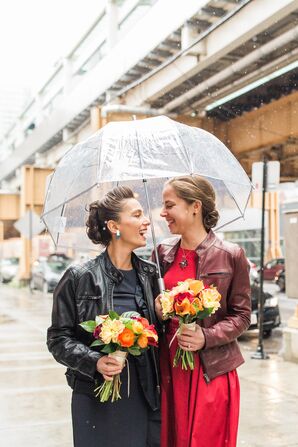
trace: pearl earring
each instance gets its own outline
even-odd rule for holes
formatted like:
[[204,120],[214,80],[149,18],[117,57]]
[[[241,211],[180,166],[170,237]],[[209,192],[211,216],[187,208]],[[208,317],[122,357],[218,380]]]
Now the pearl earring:
[[119,228],[116,232],[116,239],[119,240],[121,235]]

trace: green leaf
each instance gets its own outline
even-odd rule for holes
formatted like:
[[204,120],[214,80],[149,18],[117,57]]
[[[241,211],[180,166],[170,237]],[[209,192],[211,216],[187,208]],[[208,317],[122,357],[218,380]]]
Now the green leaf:
[[128,321],[127,319],[125,323],[124,323],[126,328],[133,330],[132,329],[133,321],[132,321],[128,319]]
[[115,348],[113,345],[114,344],[108,344],[109,345],[105,345],[103,349],[101,349],[101,352],[104,353],[109,354],[113,352],[115,352],[116,349]]
[[111,310],[109,312],[109,317],[113,320],[118,320],[119,318],[118,312],[117,314],[115,311]]
[[200,311],[200,312],[197,316],[198,319],[203,319],[210,315],[212,313],[213,309],[214,308],[206,308],[202,311]]
[[95,342],[94,340],[90,346],[90,347],[101,346],[105,344],[100,340],[95,340]]
[[128,347],[128,351],[131,355],[135,356],[137,356],[141,355],[141,350],[137,347],[130,347],[129,349]]
[[93,333],[96,327],[97,326],[95,321],[91,320],[90,321],[86,321],[79,324],[82,328],[88,332]]

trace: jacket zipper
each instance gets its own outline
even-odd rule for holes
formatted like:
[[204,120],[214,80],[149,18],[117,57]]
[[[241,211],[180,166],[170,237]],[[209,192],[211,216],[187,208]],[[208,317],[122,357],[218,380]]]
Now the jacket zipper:
[[229,272],[212,272],[208,273],[202,274],[200,276],[201,278],[214,276],[215,275],[223,275],[221,276],[229,275]]
[[[208,375],[205,371],[205,365],[203,360],[202,357],[201,353],[199,352],[200,361],[201,361],[203,368],[204,373],[203,374],[204,379],[207,384],[210,383],[210,379]],[[199,275],[199,265],[200,258],[198,257],[197,267],[196,272],[196,278],[201,278],[202,276],[203,275]]]
[[203,360],[201,353],[199,351],[199,354],[200,360],[202,364],[203,370],[204,371],[203,374],[204,379],[207,384],[210,383],[211,380],[210,379],[208,375],[205,371],[206,370],[204,361]]
[[114,310],[113,296],[113,292],[115,285],[112,281],[110,291],[109,302],[110,300],[110,309],[113,310]]

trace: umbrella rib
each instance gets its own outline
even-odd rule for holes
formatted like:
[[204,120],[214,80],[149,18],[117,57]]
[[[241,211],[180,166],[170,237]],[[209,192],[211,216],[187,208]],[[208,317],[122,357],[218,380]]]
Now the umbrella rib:
[[[97,184],[99,184],[99,180],[100,166],[101,151],[100,150],[98,146],[98,151],[97,166],[97,177],[96,175]],[[102,143],[102,136],[101,138],[101,143]],[[102,148],[102,144],[101,144],[101,148]]]
[[[240,209],[236,199],[235,198],[233,192],[232,194],[228,186],[227,185],[226,183],[225,185],[228,191],[235,203],[237,208],[239,211],[241,216],[243,217],[243,213],[242,213],[241,209]],[[249,194],[250,196],[250,193]]]
[[80,196],[84,194],[90,190],[97,185],[95,184],[93,184],[93,185],[77,194],[61,203],[56,206],[42,215],[41,218],[42,220],[44,216],[45,216],[68,203]]
[[158,256],[157,245],[156,241],[154,225],[152,215],[151,208],[148,191],[147,186],[147,179],[144,178],[143,165],[140,149],[138,139],[137,129],[135,126],[136,142],[137,148],[139,156],[141,170],[143,179],[143,183],[145,191],[146,200],[147,202],[149,215],[149,219],[151,224],[151,230],[153,245],[158,273],[159,280],[158,281],[161,293],[163,292],[165,288],[161,273],[160,264]]
[[54,244],[55,248],[57,248],[57,245],[58,239],[56,243],[49,228],[47,224],[44,220],[42,216],[41,219],[46,227],[46,229],[50,236]]
[[247,199],[244,209],[243,213],[244,213],[248,205],[249,200],[252,193],[253,188],[254,189],[253,185],[251,185],[250,192]]
[[43,211],[41,215],[42,217],[44,214],[44,212],[47,199],[51,184],[53,180],[54,174],[55,176],[56,168],[55,171],[52,173],[49,184],[48,185],[45,198],[44,202]]
[[215,229],[217,230],[215,231],[217,231],[230,224],[242,218],[244,218],[244,213],[241,213],[241,215],[230,221],[226,223],[225,223],[219,227]]
[[193,173],[193,166],[190,155],[189,154],[187,149],[186,148],[180,135],[178,131],[178,133],[179,139],[182,145],[182,147],[184,150],[186,157],[187,160],[189,165],[189,170],[192,175]]

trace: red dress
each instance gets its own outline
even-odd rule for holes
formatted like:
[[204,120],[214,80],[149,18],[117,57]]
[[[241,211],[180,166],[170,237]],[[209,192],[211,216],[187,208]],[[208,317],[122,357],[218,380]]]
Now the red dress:
[[[236,447],[239,412],[239,402],[240,394],[238,377],[236,370],[230,372],[217,377],[207,384],[203,377],[203,372],[198,353],[194,353],[195,361],[195,369],[191,371],[184,371],[179,367],[173,368],[172,365],[177,346],[176,338],[169,349],[169,344],[178,327],[178,320],[170,320],[165,339],[161,344],[161,404],[162,416],[161,447]],[[180,247],[174,261],[164,277],[166,288],[170,289],[180,281],[190,278],[195,278],[196,274],[197,254],[193,251],[184,249],[188,265],[183,269],[178,265],[183,259],[183,253]]]

